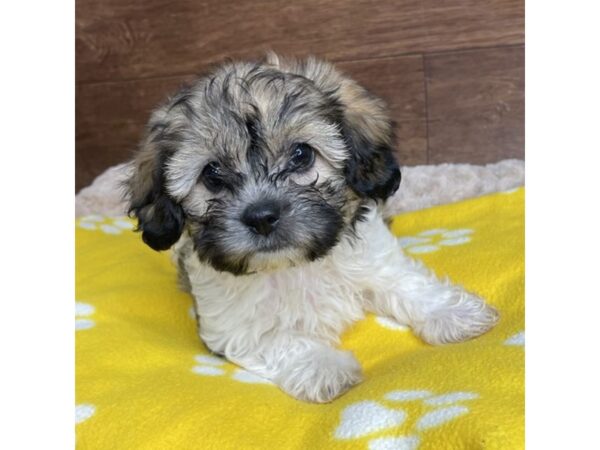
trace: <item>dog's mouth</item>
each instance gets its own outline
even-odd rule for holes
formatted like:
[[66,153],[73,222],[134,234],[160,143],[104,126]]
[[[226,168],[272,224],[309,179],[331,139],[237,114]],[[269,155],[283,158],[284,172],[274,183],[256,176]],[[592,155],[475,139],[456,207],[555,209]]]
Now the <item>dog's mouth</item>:
[[264,254],[275,253],[289,250],[294,247],[294,245],[289,238],[281,233],[277,233],[267,237],[258,237],[254,236],[250,240],[252,249],[251,252],[253,254],[266,253]]
[[247,273],[254,273],[269,272],[296,266],[307,261],[305,257],[300,250],[290,247],[282,249],[272,249],[256,251],[252,256],[247,259]]
[[253,239],[252,242],[247,241],[238,252],[228,251],[221,241],[203,239],[200,234],[195,240],[195,247],[200,260],[208,263],[218,271],[228,272],[234,275],[246,275],[273,271],[298,265],[307,259],[301,248],[286,240],[271,238]]

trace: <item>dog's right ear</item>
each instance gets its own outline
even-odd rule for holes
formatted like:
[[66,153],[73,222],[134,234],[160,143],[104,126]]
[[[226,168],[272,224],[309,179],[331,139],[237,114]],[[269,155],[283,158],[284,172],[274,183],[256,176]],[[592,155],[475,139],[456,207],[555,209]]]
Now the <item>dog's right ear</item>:
[[161,135],[164,125],[157,121],[155,114],[151,120],[139,150],[133,162],[133,171],[126,183],[129,205],[129,214],[135,216],[138,220],[138,226],[136,231],[141,231],[143,241],[152,248],[157,251],[169,249],[178,240],[182,233],[185,219],[182,207],[169,196],[165,188],[164,168],[169,151],[161,146]]

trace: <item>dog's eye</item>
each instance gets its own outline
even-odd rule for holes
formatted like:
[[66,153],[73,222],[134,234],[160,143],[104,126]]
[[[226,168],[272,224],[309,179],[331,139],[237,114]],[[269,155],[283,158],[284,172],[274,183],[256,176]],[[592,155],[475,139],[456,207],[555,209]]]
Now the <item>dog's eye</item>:
[[288,163],[288,169],[293,171],[302,170],[306,170],[312,166],[314,162],[315,156],[315,152],[313,148],[309,145],[305,143],[302,143],[293,145],[292,156]]
[[207,164],[203,170],[201,176],[201,178],[204,184],[210,191],[214,193],[218,192],[222,189],[224,185],[222,177],[222,171],[221,167],[218,163],[213,161]]

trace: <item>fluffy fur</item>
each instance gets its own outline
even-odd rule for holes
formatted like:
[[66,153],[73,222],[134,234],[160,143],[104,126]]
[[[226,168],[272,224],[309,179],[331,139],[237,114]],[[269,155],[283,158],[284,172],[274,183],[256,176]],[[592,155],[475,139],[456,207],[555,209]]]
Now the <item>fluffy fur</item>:
[[353,355],[335,348],[342,330],[369,310],[410,326],[427,342],[437,344],[462,341],[482,334],[497,322],[497,312],[473,294],[438,279],[427,268],[404,254],[382,219],[382,203],[397,190],[401,177],[392,147],[392,128],[383,103],[328,64],[317,60],[285,61],[272,54],[263,63],[229,63],[181,91],[154,112],[127,186],[132,213],[137,217],[144,241],[157,251],[173,247],[182,282],[195,297],[201,339],[213,351],[257,374],[272,380],[293,397],[314,402],[328,402],[361,380],[361,369]]

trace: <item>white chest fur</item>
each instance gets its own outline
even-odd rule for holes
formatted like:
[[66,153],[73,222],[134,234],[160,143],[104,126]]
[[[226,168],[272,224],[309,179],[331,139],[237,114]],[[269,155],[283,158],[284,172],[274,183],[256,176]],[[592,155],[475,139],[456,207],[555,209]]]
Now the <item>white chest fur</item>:
[[[192,249],[188,238],[183,237],[174,250],[181,252],[200,319],[200,336],[211,350],[233,359],[260,345],[260,341],[267,339],[270,335],[282,332],[317,338],[330,344],[338,342],[340,333],[351,323],[362,318],[364,314],[364,293],[367,283],[362,282],[372,273],[373,260],[383,256],[390,251],[396,252],[395,238],[389,232],[377,210],[373,208],[364,221],[357,225],[356,235],[352,238],[345,237],[327,256],[317,261],[299,266],[263,273],[237,276],[217,271],[210,266],[200,262]],[[378,255],[371,252],[379,247]],[[366,244],[371,241],[375,246]]]
[[209,348],[218,353],[222,353],[233,359],[247,351],[249,346],[255,347],[270,334],[285,332],[317,337],[336,344],[340,334],[348,324],[363,317],[362,296],[352,279],[338,267],[337,261],[357,258],[349,243],[342,242],[327,257],[309,264],[265,273],[237,276],[217,271],[205,264],[200,263],[196,255],[191,251],[185,258],[184,263],[187,271],[200,320],[200,335]]

